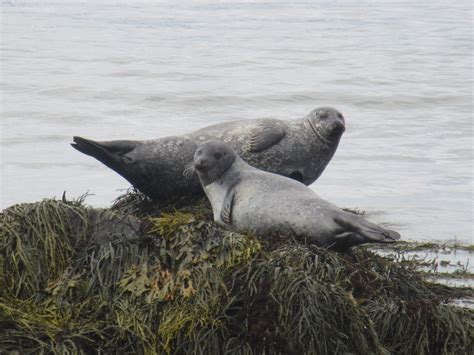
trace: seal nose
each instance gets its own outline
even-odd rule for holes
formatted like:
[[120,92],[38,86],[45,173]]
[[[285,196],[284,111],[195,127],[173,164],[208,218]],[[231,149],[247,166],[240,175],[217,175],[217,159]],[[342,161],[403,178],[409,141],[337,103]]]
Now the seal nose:
[[201,171],[205,169],[207,160],[203,158],[198,158],[194,163],[194,167],[199,171]]
[[326,130],[331,137],[336,137],[341,135],[345,130],[345,122],[344,118],[342,114],[336,110],[328,110],[323,112],[321,116],[323,121],[326,125]]
[[345,131],[345,127],[344,123],[338,120],[333,123],[329,130],[329,135],[331,138],[332,139],[340,137],[344,132]]
[[336,111],[337,116],[342,125],[345,129],[345,119],[343,115],[338,111]]

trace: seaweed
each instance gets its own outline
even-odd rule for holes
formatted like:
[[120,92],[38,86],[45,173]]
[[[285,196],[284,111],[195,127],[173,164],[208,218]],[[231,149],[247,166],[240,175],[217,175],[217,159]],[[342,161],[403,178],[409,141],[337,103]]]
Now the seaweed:
[[[34,353],[225,354],[332,354],[341,353],[364,354],[469,354],[474,350],[474,310],[451,304],[456,298],[470,296],[472,289],[450,287],[429,281],[435,272],[426,273],[420,260],[401,258],[398,254],[380,255],[370,247],[355,248],[346,253],[339,253],[278,235],[262,238],[225,231],[212,222],[212,211],[206,199],[180,200],[158,204],[132,190],[116,201],[110,209],[94,209],[84,204],[83,197],[73,201],[48,199],[35,203],[14,205],[0,214],[0,350],[7,352]],[[464,277],[463,272],[451,276]]]

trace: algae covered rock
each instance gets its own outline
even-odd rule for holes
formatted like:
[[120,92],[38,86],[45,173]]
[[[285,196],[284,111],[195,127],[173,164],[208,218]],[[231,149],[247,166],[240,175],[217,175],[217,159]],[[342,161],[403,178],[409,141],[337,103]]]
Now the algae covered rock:
[[36,353],[224,354],[344,354],[444,354],[473,352],[473,310],[452,305],[447,301],[464,291],[429,283],[415,265],[398,262],[363,248],[342,254],[298,242],[284,236],[273,236],[263,239],[224,231],[212,222],[212,214],[206,201],[179,201],[166,205],[157,205],[138,194],[132,193],[121,198],[109,209],[92,209],[81,201],[47,200],[37,203],[15,205],[3,211],[0,217],[0,349],[7,352]]

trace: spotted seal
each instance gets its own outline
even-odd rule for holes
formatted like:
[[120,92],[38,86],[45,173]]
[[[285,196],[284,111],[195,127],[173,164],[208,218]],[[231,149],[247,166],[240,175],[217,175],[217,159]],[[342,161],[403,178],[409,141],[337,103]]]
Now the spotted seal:
[[225,143],[218,141],[211,141],[199,146],[195,153],[194,165],[205,192],[212,206],[215,221],[226,228],[239,232],[249,232],[256,235],[267,236],[276,233],[283,235],[290,235],[307,240],[318,245],[331,247],[339,250],[365,243],[382,243],[393,242],[401,238],[397,232],[383,228],[368,221],[360,216],[346,212],[329,202],[322,199],[308,187],[301,183],[289,178],[257,169],[247,164]]
[[265,119],[244,120],[222,123],[210,126],[179,136],[172,136],[151,140],[140,141],[124,140],[99,142],[75,136],[71,145],[81,152],[97,159],[129,181],[132,185],[152,199],[163,200],[173,197],[204,195],[196,174],[190,174],[194,153],[197,147],[204,142],[214,139],[226,142],[249,164],[263,170],[293,178],[309,185],[319,177],[335,153],[340,139],[345,129],[345,121],[343,115],[333,108],[322,107],[313,110],[304,118],[293,120]]

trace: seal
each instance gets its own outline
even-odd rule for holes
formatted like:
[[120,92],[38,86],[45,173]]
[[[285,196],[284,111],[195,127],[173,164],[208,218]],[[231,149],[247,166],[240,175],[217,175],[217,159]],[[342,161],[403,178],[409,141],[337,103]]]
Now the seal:
[[244,120],[222,123],[210,126],[179,136],[172,136],[151,140],[140,141],[124,140],[98,142],[80,137],[74,137],[71,145],[80,152],[94,157],[129,181],[133,186],[154,200],[165,200],[176,197],[202,196],[203,192],[197,176],[193,174],[192,165],[194,153],[199,145],[213,139],[226,142],[249,164],[263,170],[290,177],[309,185],[319,177],[335,153],[340,139],[345,129],[345,121],[343,115],[333,108],[323,107],[312,110],[305,118],[291,120],[265,119]]
[[277,233],[281,235],[291,235],[318,245],[340,250],[365,243],[388,243],[400,239],[400,233],[383,228],[368,221],[360,216],[343,211],[333,204],[321,198],[308,187],[301,183],[289,178],[257,169],[244,162],[227,144],[219,141],[211,141],[203,144],[195,151],[194,165],[204,190],[212,206],[215,221],[227,229],[242,233],[250,233],[260,236],[267,236]]

